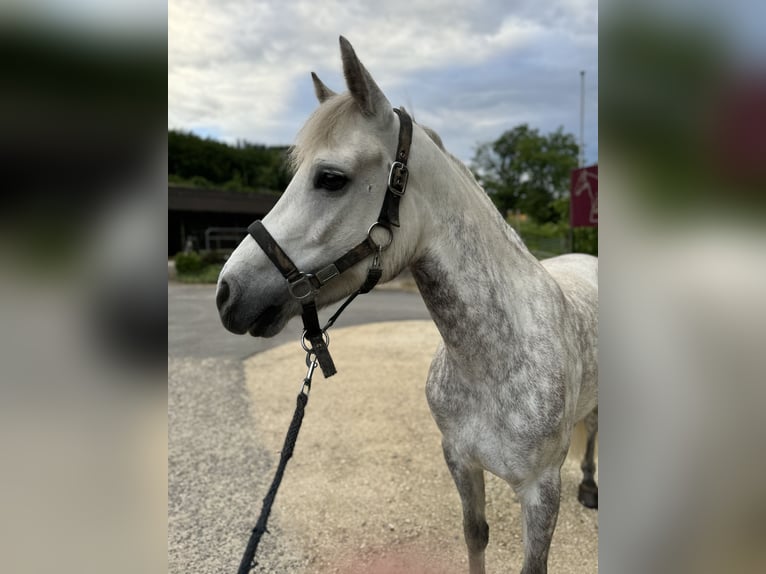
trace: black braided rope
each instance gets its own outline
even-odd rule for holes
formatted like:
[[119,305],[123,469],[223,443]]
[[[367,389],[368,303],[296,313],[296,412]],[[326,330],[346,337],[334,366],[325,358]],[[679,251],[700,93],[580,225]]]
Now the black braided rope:
[[[261,538],[267,531],[267,522],[279,487],[288,461],[292,456],[294,448],[302,422],[311,384],[311,374],[304,379],[304,385],[296,400],[296,408],[287,433],[276,472],[269,490],[263,500],[263,504],[259,518],[253,529],[241,561],[237,574],[248,574],[256,565],[254,558]],[[375,266],[368,270],[368,275],[363,285],[346,300],[320,331],[320,334],[330,328],[341,314],[358,295],[367,293],[376,285],[382,275],[382,271],[379,267]]]
[[279,462],[273,481],[263,501],[261,512],[256,525],[253,529],[238,570],[238,574],[248,574],[255,566],[254,557],[262,535],[267,531],[267,522],[288,461],[292,456],[295,444],[302,422],[306,405],[308,401],[308,390],[311,382],[307,378],[304,382],[304,388],[306,392],[302,391],[297,397],[295,411],[285,439]]

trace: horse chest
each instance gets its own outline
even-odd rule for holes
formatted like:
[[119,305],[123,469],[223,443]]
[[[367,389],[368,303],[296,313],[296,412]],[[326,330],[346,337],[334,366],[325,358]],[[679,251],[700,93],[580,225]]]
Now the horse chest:
[[482,380],[476,380],[474,375],[461,367],[460,362],[450,358],[441,346],[432,363],[426,387],[426,394],[433,417],[445,438],[467,457],[500,476],[526,472],[547,457],[546,453],[559,451],[566,413],[566,384],[563,377],[555,377],[549,380],[521,380],[524,375],[517,373],[515,381],[502,369],[492,372],[484,371]]

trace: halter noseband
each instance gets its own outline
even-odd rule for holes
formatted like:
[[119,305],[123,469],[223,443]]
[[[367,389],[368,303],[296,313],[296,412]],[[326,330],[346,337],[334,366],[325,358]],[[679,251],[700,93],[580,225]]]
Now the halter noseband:
[[[301,304],[304,329],[302,344],[307,352],[315,356],[326,379],[337,372],[327,346],[329,340],[325,332],[339,314],[357,295],[369,292],[378,282],[382,274],[379,262],[380,253],[388,247],[393,239],[393,227],[399,227],[399,203],[405,192],[408,179],[407,163],[412,139],[412,119],[403,109],[394,109],[401,121],[396,155],[390,169],[386,193],[377,221],[371,225],[364,240],[332,263],[312,273],[301,272],[268,231],[260,220],[254,221],[247,230],[286,280],[290,294]],[[324,329],[320,327],[315,298],[322,286],[359,262],[373,254],[374,258],[364,283],[344,304]],[[378,244],[371,236],[376,228],[385,229],[389,235],[387,243]],[[306,338],[310,343],[310,347],[306,346]]]

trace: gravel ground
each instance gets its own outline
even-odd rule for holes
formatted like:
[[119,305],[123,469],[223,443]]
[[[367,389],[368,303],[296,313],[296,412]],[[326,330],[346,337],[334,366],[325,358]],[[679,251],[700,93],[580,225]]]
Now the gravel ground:
[[[245,543],[242,539],[252,527],[250,510],[254,504],[253,493],[267,490],[271,463],[270,455],[261,445],[253,422],[250,399],[245,388],[242,363],[232,359],[168,358],[168,572],[182,574],[235,573]],[[273,572],[292,572],[281,568]]]
[[[258,555],[257,573],[304,573],[447,574],[467,572],[459,497],[442,458],[439,433],[429,413],[424,393],[425,377],[439,336],[430,320],[372,324],[333,331],[331,347],[339,373],[328,381],[317,371],[301,434],[271,515],[270,534],[263,538]],[[227,504],[211,499],[212,513],[229,513],[231,522],[218,514],[217,522],[225,524],[216,537],[200,530],[199,517],[186,516],[183,524],[171,521],[171,547],[170,572],[222,572],[238,561],[275,468],[305,368],[298,345],[291,343],[251,357],[243,364],[251,417],[242,412],[241,388],[222,388],[220,393],[239,392],[235,420],[222,421],[221,452],[206,453],[206,462],[187,477],[188,482],[221,483],[188,490],[187,496],[223,495]],[[568,460],[562,470],[562,505],[549,559],[551,573],[596,573],[598,569],[598,513],[584,508],[575,500],[580,474],[578,461]],[[487,473],[487,516],[491,531],[486,566],[489,572],[519,572],[522,561],[520,508],[509,486]],[[230,554],[223,569],[208,558],[222,551],[222,545]],[[190,435],[186,448],[205,450]],[[199,405],[216,417],[216,405]],[[182,514],[183,503],[175,506],[175,516]],[[182,532],[196,523],[198,531]],[[244,476],[238,468],[242,463],[247,468]],[[197,549],[187,556],[186,547]]]

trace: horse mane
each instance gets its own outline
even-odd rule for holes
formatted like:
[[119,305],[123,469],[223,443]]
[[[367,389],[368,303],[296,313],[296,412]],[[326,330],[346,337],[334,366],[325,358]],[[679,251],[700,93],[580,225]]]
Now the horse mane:
[[[358,108],[356,103],[348,91],[329,98],[313,112],[297,135],[295,144],[289,149],[288,160],[291,168],[294,173],[304,160],[312,155],[320,148],[330,146],[334,143],[335,133],[340,130]],[[441,138],[435,130],[418,123],[427,135],[449,160],[473,182],[480,186],[471,170],[460,160],[446,149]]]
[[313,112],[297,135],[295,144],[290,149],[288,155],[289,165],[294,173],[306,158],[314,154],[318,149],[331,145],[335,139],[335,134],[349,119],[358,108],[350,93],[346,92],[341,94],[337,94],[329,98]]
[[473,174],[467,166],[460,160],[446,149],[441,138],[435,130],[422,124],[419,124],[415,119],[414,114],[412,114],[413,123],[417,123],[426,134],[450,161],[454,164],[472,181],[481,187]]
[[428,136],[437,146],[453,164],[455,164],[467,177],[478,185],[480,185],[471,171],[464,163],[446,149],[440,136],[432,128],[419,124],[420,126]]

